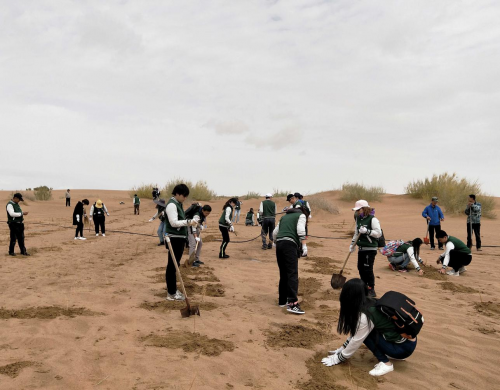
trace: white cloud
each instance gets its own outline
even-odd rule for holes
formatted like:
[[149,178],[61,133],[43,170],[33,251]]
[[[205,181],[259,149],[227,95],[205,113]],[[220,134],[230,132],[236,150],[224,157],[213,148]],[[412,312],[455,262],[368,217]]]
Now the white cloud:
[[225,135],[226,134],[240,134],[249,132],[250,130],[246,124],[240,121],[217,121],[212,119],[206,123],[203,127],[205,127],[214,129],[217,134]]
[[271,147],[273,149],[278,150],[286,147],[292,145],[298,144],[302,139],[302,130],[298,127],[290,126],[279,131],[275,133],[271,133],[261,136],[249,135],[245,140],[246,143],[253,145],[259,148]]

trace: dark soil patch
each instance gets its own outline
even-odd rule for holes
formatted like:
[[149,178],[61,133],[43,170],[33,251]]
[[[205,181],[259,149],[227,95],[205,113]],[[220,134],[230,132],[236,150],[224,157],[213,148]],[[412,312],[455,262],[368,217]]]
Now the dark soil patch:
[[51,306],[49,307],[31,307],[20,310],[0,308],[0,319],[35,319],[33,318],[42,319],[53,319],[62,316],[70,317],[72,318],[78,316],[95,316],[104,314],[102,313],[96,313],[82,307],[76,308],[66,308],[55,306]]
[[491,317],[495,317],[500,316],[500,306],[498,303],[494,303],[494,302],[489,301],[487,302],[478,302],[474,303],[474,309],[478,312],[486,316]]
[[267,336],[266,344],[274,348],[292,347],[309,349],[315,345],[325,342],[326,339],[331,339],[331,334],[326,333],[316,326],[312,324],[305,325],[301,324],[294,325],[292,324],[272,324],[279,329],[271,330],[267,330],[265,333]]
[[438,283],[441,287],[444,290],[461,293],[470,293],[468,294],[475,293],[479,293],[479,291],[472,288],[468,287],[458,284],[456,284],[452,282],[440,282],[442,283]]
[[213,338],[211,339],[206,336],[201,334],[182,331],[171,331],[164,336],[151,334],[140,339],[148,346],[160,347],[172,349],[176,349],[180,348],[185,352],[193,352],[209,356],[219,356],[222,352],[227,351],[232,352],[234,349],[234,343],[230,341],[224,341]]
[[339,299],[340,294],[341,290],[326,289],[323,293],[322,292],[318,299],[323,301],[326,300],[333,300],[338,301]]
[[202,239],[203,243],[207,243],[217,241],[215,240],[219,237],[217,237],[213,235],[206,235],[208,236],[203,236]]
[[18,376],[22,369],[26,368],[27,367],[39,365],[38,363],[27,361],[21,361],[2,366],[0,366],[0,374],[10,376],[8,377],[14,378]]
[[492,328],[483,327],[479,327],[471,330],[475,330],[483,334],[487,335],[496,333],[496,329]]
[[304,278],[300,277],[302,278],[299,278],[299,294],[303,296],[309,296],[317,292],[319,289],[321,285],[319,280],[313,277]]
[[374,389],[378,388],[378,383],[385,380],[382,378],[376,378],[369,375],[368,372],[356,367],[348,362],[332,367],[327,367],[322,364],[321,360],[328,355],[320,352],[316,354],[311,358],[306,361],[306,366],[311,379],[306,382],[298,382],[295,387],[301,390],[348,390],[347,387],[338,384],[338,382],[347,381],[351,383],[352,388]]
[[329,306],[321,305],[320,308],[321,311],[319,313],[315,313],[313,314],[314,318],[321,322],[327,323],[331,325],[335,323],[338,321],[339,311],[338,309],[334,309],[327,307]]
[[320,274],[329,275],[337,271],[337,273],[340,269],[333,264],[339,262],[327,257],[307,257],[306,262],[313,267],[306,272],[316,273]]
[[[165,301],[151,302],[146,302],[142,303],[139,307],[150,311],[158,311],[162,312],[179,310],[186,307],[186,303],[178,301],[169,301],[163,300]],[[201,311],[209,311],[213,310],[219,306],[215,303],[209,302],[196,302],[190,300],[190,305],[198,305]]]
[[307,246],[310,247],[315,248],[319,247],[323,247],[324,245],[320,243],[312,242],[307,242]]
[[423,277],[428,279],[435,280],[447,280],[447,276],[439,273],[437,269],[429,267],[427,267],[424,271]]
[[181,267],[180,270],[183,278],[186,277],[194,281],[220,282],[220,279],[215,276],[213,272],[213,268],[209,267],[200,267],[196,268],[190,267]]
[[[213,284],[209,283],[203,286],[199,286],[190,280],[184,280],[185,287],[189,298],[193,295],[202,295],[214,297],[221,297],[225,296],[225,291],[222,285],[217,283],[218,284]],[[168,292],[165,291],[155,294],[155,296],[163,298],[167,298],[167,293]],[[178,284],[179,290],[180,288],[180,284]]]

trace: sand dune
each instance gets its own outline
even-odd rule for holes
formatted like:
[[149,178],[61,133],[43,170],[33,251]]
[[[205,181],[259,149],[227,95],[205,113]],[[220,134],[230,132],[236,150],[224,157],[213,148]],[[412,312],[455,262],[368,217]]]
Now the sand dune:
[[[132,202],[126,191],[73,190],[72,203],[87,196],[92,202],[101,197],[111,213],[107,220],[107,237],[95,237],[91,231],[87,241],[73,241],[74,230],[71,225],[73,208],[64,208],[63,191],[54,191],[54,200],[47,202],[29,202],[23,209],[31,212],[26,219],[27,248],[34,254],[28,258],[7,256],[8,229],[5,223],[0,224],[1,268],[0,388],[5,389],[274,389],[373,389],[494,389],[500,381],[497,365],[500,354],[500,315],[497,261],[500,255],[500,248],[484,248],[484,252],[475,252],[468,272],[457,278],[440,277],[427,268],[425,277],[419,277],[413,272],[403,274],[390,271],[385,257],[378,255],[375,263],[376,287],[379,296],[390,289],[404,292],[416,301],[426,319],[415,354],[405,362],[395,362],[395,371],[377,380],[367,374],[377,361],[364,346],[347,364],[326,369],[320,362],[328,350],[339,346],[344,340],[334,332],[339,305],[338,294],[329,287],[330,275],[346,257],[349,241],[310,238],[309,258],[300,260],[300,290],[307,315],[295,316],[277,307],[278,274],[274,250],[262,251],[260,239],[246,243],[230,243],[227,250],[231,258],[223,261],[217,258],[219,242],[205,242],[202,258],[206,265],[185,275],[193,300],[201,305],[201,317],[181,318],[178,303],[165,302],[164,275],[167,253],[155,237],[158,222],[147,222],[155,212],[152,201],[142,200],[140,216],[133,216]],[[411,239],[425,235],[425,223],[420,214],[425,204],[405,196],[385,195],[381,203],[373,203],[387,239]],[[337,192],[320,194],[340,207],[341,215],[331,215],[314,209],[309,231],[312,236],[342,237],[352,228],[351,204],[339,201]],[[499,220],[483,220],[483,245],[500,245]],[[465,216],[447,217],[442,226],[450,234],[466,240]],[[219,238],[218,223],[223,201],[215,201],[205,234]],[[247,227],[240,221],[234,241],[243,241],[259,236],[260,227]],[[439,253],[425,248],[421,256],[434,266]],[[347,265],[348,277],[357,277],[355,257]],[[242,215],[251,207],[257,208],[260,200],[243,201]],[[152,237],[114,233],[112,230],[142,233]],[[0,191],[0,198],[7,202],[9,193]],[[70,228],[37,225],[36,221]],[[284,199],[277,199],[280,208],[286,205]]]

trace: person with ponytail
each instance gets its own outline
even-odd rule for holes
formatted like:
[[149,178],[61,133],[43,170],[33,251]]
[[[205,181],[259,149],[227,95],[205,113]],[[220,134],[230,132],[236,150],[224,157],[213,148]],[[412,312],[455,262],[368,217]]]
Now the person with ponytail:
[[233,212],[233,208],[237,205],[237,198],[230,198],[224,205],[222,209],[223,211],[221,216],[219,220],[219,229],[222,235],[222,243],[220,247],[219,258],[229,258],[230,256],[226,254],[226,250],[227,246],[230,241],[229,232],[234,232],[234,227],[232,223]]
[[423,242],[421,238],[415,238],[414,240],[406,242],[398,247],[396,249],[393,255],[387,257],[389,264],[390,269],[394,271],[404,272],[408,272],[407,267],[410,262],[414,267],[418,274],[418,275],[422,276],[424,273],[419,264],[425,264],[423,260],[419,257],[420,251],[420,247]]
[[342,289],[340,296],[340,309],[337,332],[349,336],[345,343],[339,348],[330,352],[328,357],[321,360],[325,366],[333,366],[346,362],[359,348],[363,343],[372,352],[379,362],[368,374],[375,376],[381,376],[394,371],[394,367],[390,360],[404,360],[413,354],[417,344],[417,337],[413,338],[405,334],[398,333],[394,322],[374,306],[375,301],[367,297],[368,287],[363,280],[356,278],[346,282]]

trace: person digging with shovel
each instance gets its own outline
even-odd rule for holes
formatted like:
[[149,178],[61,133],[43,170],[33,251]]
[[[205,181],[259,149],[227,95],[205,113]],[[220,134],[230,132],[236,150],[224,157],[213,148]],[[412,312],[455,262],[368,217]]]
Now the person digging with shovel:
[[219,258],[227,258],[231,257],[226,253],[227,246],[230,241],[229,232],[235,232],[234,227],[232,223],[233,209],[236,205],[237,199],[235,198],[231,198],[223,205],[223,211],[219,220],[219,229],[222,235],[222,243],[220,247]]
[[204,228],[203,229],[203,225],[206,219],[210,214],[212,210],[211,205],[204,205],[203,207],[198,205],[193,214],[192,219],[198,224],[197,227],[192,226],[188,228],[189,254],[189,262],[192,267],[198,267],[205,263],[200,260],[200,256],[203,244],[201,236],[201,232]]
[[378,251],[378,238],[382,236],[382,232],[379,220],[372,213],[373,209],[371,208],[366,200],[358,200],[355,204],[353,211],[358,211],[358,216],[356,219],[356,225],[354,235],[349,249],[350,253],[354,252],[357,244],[358,248],[358,269],[360,277],[368,287],[368,297],[376,297],[374,286],[375,284],[375,278],[373,270],[374,261]]
[[[167,300],[172,301],[183,301],[185,297],[177,288],[177,280],[176,273],[182,257],[188,233],[188,226],[197,227],[196,221],[185,219],[185,214],[183,208],[183,203],[189,194],[189,188],[184,184],[177,184],[172,191],[172,197],[167,203],[166,207],[165,232],[165,236],[168,237],[169,244],[168,262],[165,275],[167,290]],[[177,264],[173,264],[175,260]]]

